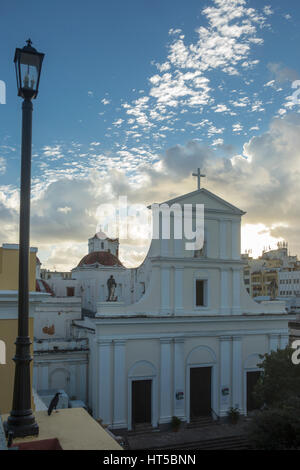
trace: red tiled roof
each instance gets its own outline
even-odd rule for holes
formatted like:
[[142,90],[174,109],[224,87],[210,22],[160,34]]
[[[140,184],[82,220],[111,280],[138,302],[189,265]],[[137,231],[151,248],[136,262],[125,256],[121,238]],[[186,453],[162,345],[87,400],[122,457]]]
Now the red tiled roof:
[[42,292],[52,294],[50,295],[55,296],[54,292],[53,291],[50,287],[47,282],[42,279],[36,279],[36,291],[38,292]]
[[90,253],[82,258],[78,265],[79,266],[95,264],[97,263],[104,266],[119,266],[123,267],[123,265],[117,257],[111,253],[104,251],[98,251]]

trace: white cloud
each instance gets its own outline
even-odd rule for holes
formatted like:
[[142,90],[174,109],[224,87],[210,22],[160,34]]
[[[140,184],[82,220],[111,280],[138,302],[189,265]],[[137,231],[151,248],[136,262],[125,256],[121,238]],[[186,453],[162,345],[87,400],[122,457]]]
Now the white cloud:
[[271,6],[270,5],[266,5],[263,9],[264,13],[269,16],[270,14],[271,16],[274,12],[271,8]]
[[239,123],[235,124],[232,127],[233,132],[238,133],[239,133],[243,130],[243,126]]
[[[172,40],[168,46],[167,59],[160,64],[155,63],[157,72],[149,78],[150,88],[148,95],[149,103],[139,103],[137,99],[129,103],[123,103],[122,106],[134,121],[127,124],[134,124],[146,129],[160,120],[171,119],[166,109],[175,110],[180,115],[181,107],[192,112],[202,112],[203,108],[214,103],[213,91],[210,80],[209,71],[218,70],[229,75],[238,75],[244,71],[257,65],[260,61],[250,56],[252,47],[263,43],[263,39],[258,36],[258,31],[266,25],[267,8],[265,14],[259,14],[254,8],[248,8],[245,0],[212,0],[213,5],[202,9],[202,14],[208,25],[197,28],[195,40],[187,41],[181,29],[171,28],[169,32]],[[215,112],[225,112],[225,108],[221,104],[215,108]],[[239,105],[245,107],[246,103],[241,100]],[[238,106],[236,101],[234,106]]]
[[275,83],[275,80],[272,80],[270,81],[265,84],[264,83],[264,87],[274,87]]
[[225,112],[229,110],[227,106],[228,105],[222,104],[218,104],[217,106],[213,108],[216,113],[221,113]]
[[0,156],[0,174],[3,174],[1,175],[5,174],[6,170],[6,160],[5,158]]
[[120,127],[121,125],[124,121],[124,120],[120,118],[118,119],[117,120],[113,122],[113,125],[117,127]]
[[220,138],[219,139],[215,139],[212,143],[212,146],[220,146],[224,144],[224,139]]

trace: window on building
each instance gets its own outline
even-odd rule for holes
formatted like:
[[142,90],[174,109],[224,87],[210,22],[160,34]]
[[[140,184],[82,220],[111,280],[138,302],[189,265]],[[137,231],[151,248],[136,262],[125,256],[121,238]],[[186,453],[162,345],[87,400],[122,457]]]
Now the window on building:
[[104,249],[104,242],[101,242],[101,249]]
[[202,306],[206,306],[206,293],[207,281],[205,280],[201,280],[197,279],[196,282],[196,306],[200,307]]
[[75,288],[73,287],[68,287],[66,288],[67,292],[67,296],[70,297],[74,296],[75,294]]

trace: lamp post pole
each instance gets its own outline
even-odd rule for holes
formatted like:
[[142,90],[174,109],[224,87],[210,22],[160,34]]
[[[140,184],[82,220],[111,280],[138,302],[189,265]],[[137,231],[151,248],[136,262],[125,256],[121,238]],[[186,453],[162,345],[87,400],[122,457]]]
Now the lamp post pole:
[[[4,425],[7,434],[12,433],[13,437],[23,437],[27,436],[38,435],[39,429],[31,408],[31,393],[30,364],[32,360],[30,350],[31,342],[29,334],[29,287],[30,213],[31,169],[32,135],[32,110],[33,112],[32,98],[37,96],[37,88],[33,94],[34,81],[31,82],[32,88],[27,87],[28,83],[27,75],[24,80],[25,86],[18,94],[24,98],[22,105],[22,134],[21,167],[20,210],[19,237],[19,279],[18,302],[18,335],[16,341],[16,353],[13,359],[15,363],[15,371],[13,401],[11,413]],[[28,54],[38,55],[37,51],[31,47],[31,41],[23,50]],[[20,63],[27,65],[29,72],[29,66],[24,60]],[[32,64],[32,56],[27,61]]]
[[32,114],[33,106],[30,99],[24,99],[22,106],[22,140],[21,163],[20,217],[19,232],[19,280],[18,303],[18,335],[16,341],[16,353],[14,358],[15,364],[15,375],[13,401],[12,410],[6,424],[7,431],[12,431],[15,437],[22,437],[30,435],[37,435],[39,431],[37,424],[31,408],[31,398],[30,363],[32,359],[30,352],[30,347],[31,343],[29,335],[29,240],[30,218],[31,154],[32,130]]

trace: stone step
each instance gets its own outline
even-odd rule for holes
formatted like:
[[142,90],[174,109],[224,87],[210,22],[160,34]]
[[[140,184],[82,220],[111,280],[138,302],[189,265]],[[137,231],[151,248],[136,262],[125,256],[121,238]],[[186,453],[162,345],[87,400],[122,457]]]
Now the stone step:
[[126,435],[129,437],[131,436],[142,435],[151,433],[151,434],[155,432],[159,432],[159,429],[157,428],[153,428],[152,425],[148,424],[144,424],[140,425],[136,425],[134,429],[130,431],[127,431]]
[[[243,436],[226,436],[228,437],[223,437],[203,440],[195,442],[191,442],[180,444],[174,444],[169,446],[163,447],[166,449],[175,450],[246,450],[250,448],[246,438]],[[164,450],[161,446],[158,450]]]
[[200,417],[192,419],[190,422],[186,424],[186,428],[196,428],[209,426],[213,425],[217,423],[218,422],[214,420],[210,417],[208,416],[206,417]]

